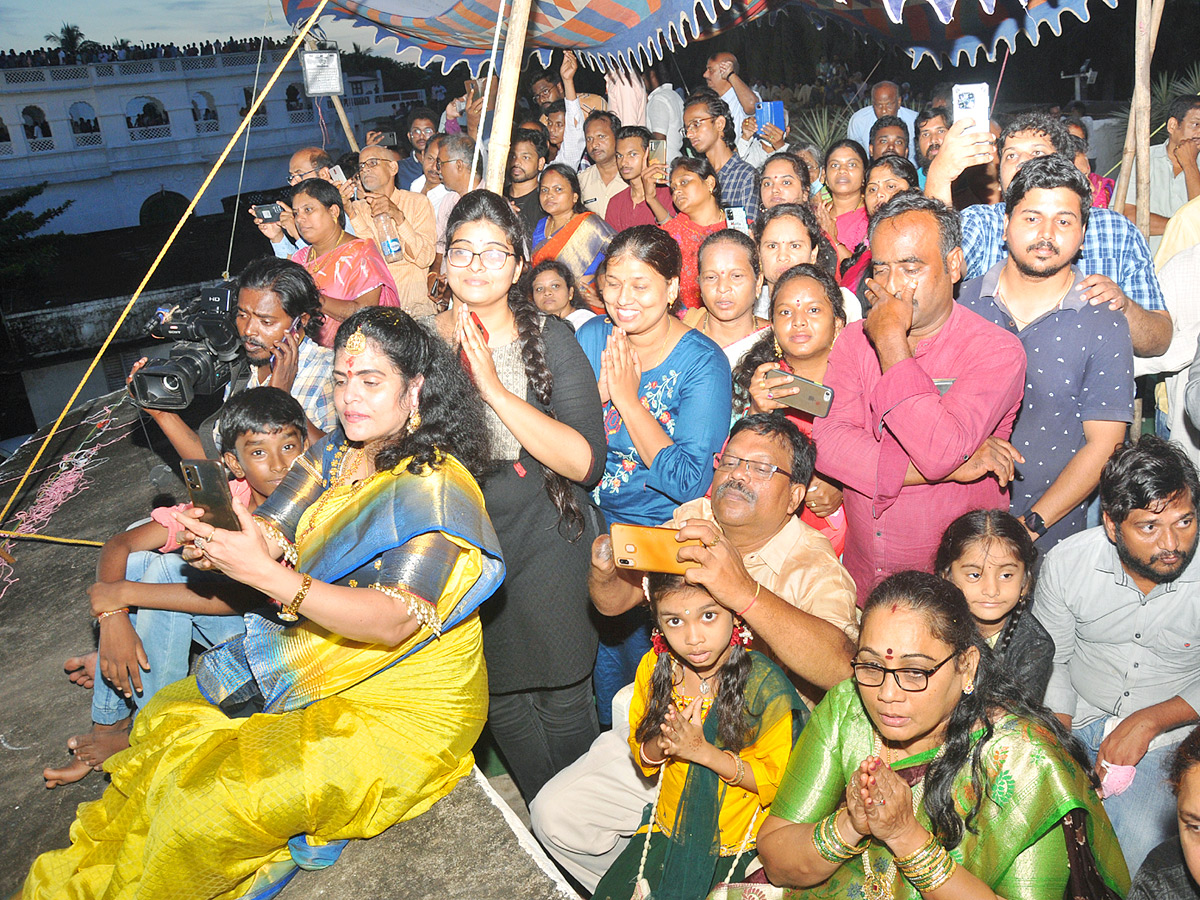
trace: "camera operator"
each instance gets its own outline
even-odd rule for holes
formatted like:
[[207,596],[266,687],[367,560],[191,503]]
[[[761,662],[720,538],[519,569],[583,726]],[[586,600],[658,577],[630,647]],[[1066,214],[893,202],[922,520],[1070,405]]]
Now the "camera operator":
[[[315,442],[334,427],[335,417],[332,399],[332,351],[317,344],[314,338],[321,326],[320,296],[310,274],[299,263],[267,256],[249,263],[239,276],[236,325],[249,366],[249,379],[237,379],[226,388],[225,400],[236,390],[267,385],[287,391],[299,402],[307,418],[309,443]],[[176,412],[146,408],[182,459],[209,457],[199,437]],[[135,364],[126,383],[149,361],[144,357]]]

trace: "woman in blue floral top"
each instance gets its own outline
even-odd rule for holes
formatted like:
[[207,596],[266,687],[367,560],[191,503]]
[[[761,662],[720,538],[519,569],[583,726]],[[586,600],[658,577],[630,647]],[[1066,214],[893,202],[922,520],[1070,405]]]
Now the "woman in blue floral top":
[[[668,234],[652,226],[637,226],[620,232],[610,243],[607,266],[600,286],[607,314],[585,323],[576,335],[597,376],[604,412],[608,448],[606,469],[594,495],[609,522],[658,525],[670,520],[677,505],[704,496],[711,483],[714,455],[724,443],[732,401],[730,368],[721,347],[701,333],[686,326],[670,312],[678,300],[682,258],[677,244]],[[633,680],[638,661],[649,649],[648,620],[643,607],[604,622],[594,678],[602,724],[609,724],[613,694]]]

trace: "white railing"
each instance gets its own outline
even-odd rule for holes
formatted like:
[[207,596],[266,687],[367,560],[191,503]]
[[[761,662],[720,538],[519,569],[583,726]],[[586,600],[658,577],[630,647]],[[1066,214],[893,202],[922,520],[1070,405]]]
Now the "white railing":
[[46,152],[54,149],[54,143],[53,138],[37,138],[28,140],[30,152]]
[[83,65],[59,67],[49,69],[51,80],[56,82],[78,80],[87,80],[89,76],[87,66]]
[[162,59],[158,61],[158,65],[159,71],[166,72],[173,72],[178,71],[177,61],[174,57],[170,59]]
[[268,117],[265,111],[260,110],[251,118],[251,127],[262,127],[268,125]]
[[239,52],[235,53],[222,54],[220,57],[222,67],[228,67],[252,66],[256,64],[258,60],[258,56],[257,52]]
[[109,63],[102,63],[94,66],[96,77],[113,77],[115,73],[115,68],[113,64]]
[[219,121],[214,118],[209,120],[199,120],[194,122],[196,134],[218,133],[219,129]]
[[207,56],[189,57],[185,57],[181,59],[181,66],[184,71],[191,71],[211,69],[217,68],[217,57],[212,55]]
[[118,74],[124,75],[149,74],[155,71],[154,60],[135,60],[117,63],[117,68]]
[[314,113],[310,107],[309,109],[289,110],[289,120],[290,124],[301,124],[312,123],[314,120]]
[[82,133],[74,135],[74,143],[77,148],[103,146],[103,139],[101,133],[97,132],[91,133]]
[[14,152],[13,143],[10,141],[0,142],[0,156],[13,156]]
[[128,128],[130,140],[135,142],[166,139],[171,137],[171,130],[169,125],[163,125]]
[[42,82],[46,80],[45,73],[48,70],[41,68],[20,68],[16,69],[9,69],[3,70],[4,80],[5,84],[22,84],[27,83]]

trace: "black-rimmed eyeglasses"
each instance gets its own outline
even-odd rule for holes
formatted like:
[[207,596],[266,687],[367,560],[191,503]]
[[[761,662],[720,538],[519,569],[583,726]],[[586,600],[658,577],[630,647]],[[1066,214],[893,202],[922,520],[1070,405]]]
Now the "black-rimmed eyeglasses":
[[859,685],[866,687],[879,687],[883,685],[887,675],[892,674],[898,687],[906,692],[920,692],[926,690],[930,677],[957,656],[956,652],[930,669],[924,669],[911,667],[899,668],[887,668],[877,664],[856,662],[852,663],[854,678]]

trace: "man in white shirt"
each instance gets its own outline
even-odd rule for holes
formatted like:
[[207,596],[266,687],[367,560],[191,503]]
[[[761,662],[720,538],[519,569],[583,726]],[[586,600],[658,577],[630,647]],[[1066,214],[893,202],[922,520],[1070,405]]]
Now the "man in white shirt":
[[[1165,143],[1151,146],[1149,153],[1150,185],[1150,230],[1149,247],[1152,254],[1156,252],[1162,240],[1162,235],[1170,217],[1190,200],[1200,196],[1200,165],[1197,158],[1200,151],[1200,96],[1177,96],[1171,103],[1166,125],[1168,138]],[[1132,220],[1136,220],[1137,176],[1136,166],[1129,184],[1129,192],[1123,213]]]
[[[915,127],[917,112],[900,104],[900,89],[894,82],[883,81],[874,85],[871,92],[871,105],[859,110],[852,115],[847,126],[847,137],[857,141],[866,149],[870,143],[870,130],[876,119],[885,116],[898,116],[907,124],[910,136],[917,133]],[[907,155],[915,163],[914,148],[911,141]]]
[[682,153],[683,101],[671,82],[665,78],[665,70],[661,62],[646,68],[642,73],[643,83],[648,94],[646,106],[646,126],[652,134],[653,139],[666,142],[668,164]]
[[743,120],[748,116],[754,115],[756,105],[762,98],[739,76],[739,63],[732,53],[721,51],[708,58],[703,77],[708,86],[720,96],[729,107],[735,136],[740,134]]

